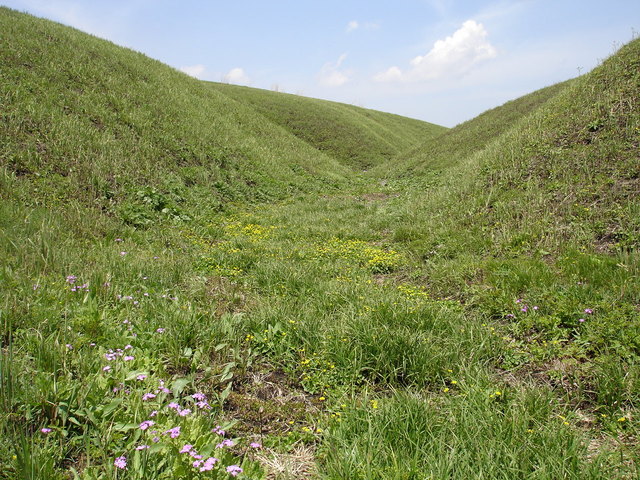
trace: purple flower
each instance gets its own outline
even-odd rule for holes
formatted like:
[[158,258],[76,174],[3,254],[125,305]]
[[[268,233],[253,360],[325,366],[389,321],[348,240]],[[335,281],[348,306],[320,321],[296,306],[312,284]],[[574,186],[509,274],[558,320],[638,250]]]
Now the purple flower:
[[218,449],[226,447],[232,447],[236,444],[231,440],[229,439],[225,439],[220,443],[216,445],[217,450]]
[[159,328],[155,331],[158,333],[164,333],[165,331],[165,329],[163,328]]
[[77,279],[77,277],[73,275],[70,275],[66,277],[66,279],[67,283],[72,284],[74,284]]
[[584,318],[580,318],[578,321],[581,323],[585,322],[585,319]]
[[156,436],[152,438],[152,440],[154,443],[158,443],[160,440],[160,438]]
[[129,344],[125,346],[124,349],[125,350],[133,349],[133,346]]
[[40,286],[39,284],[34,284],[32,288],[33,288],[34,291],[38,289]]
[[194,468],[197,468],[203,463],[202,460],[197,460],[192,463],[192,464]]
[[131,361],[135,359],[135,357],[130,355],[126,355],[128,356],[124,356],[123,359],[125,361]]
[[203,409],[210,410],[211,408],[207,401],[199,401],[201,402],[197,402],[196,405],[198,408]]
[[527,312],[528,310],[528,308],[525,304],[525,306],[521,308],[522,313],[523,312]]
[[73,350],[73,345],[69,344],[66,344],[67,349],[72,350]]
[[122,469],[126,469],[127,463],[126,457],[124,456],[120,456],[115,459],[114,464],[117,468]]
[[231,465],[226,468],[227,473],[228,473],[234,477],[243,472],[243,470],[240,466],[236,465]]
[[40,430],[41,432],[41,433],[45,434],[45,435],[50,433],[53,430],[50,428],[45,427]]
[[113,241],[118,242],[123,242],[123,239],[121,238],[117,238]]
[[209,457],[200,468],[200,472],[208,471],[212,470],[215,464],[219,461],[217,458],[213,457]]
[[136,450],[141,450],[148,449],[151,447],[148,445],[141,445],[136,447]]
[[136,377],[137,380],[142,381],[146,379],[147,377],[147,375],[145,374],[141,374]]
[[185,444],[180,451],[180,453],[187,453],[191,451],[193,447],[193,445],[189,444]]
[[176,402],[172,402],[168,404],[167,408],[179,410],[180,408],[179,404],[176,403]]
[[106,372],[110,371],[112,367],[108,365],[107,365],[102,368],[102,369],[105,373]]
[[536,311],[540,308],[537,306],[533,306],[533,310],[537,310]]
[[217,434],[221,436],[223,436],[226,434],[225,430],[223,430],[220,426],[216,426],[213,430],[212,428],[212,432]]
[[125,256],[127,253],[126,251],[121,251],[120,254],[121,256]]
[[145,393],[142,398],[143,401],[147,401],[152,399],[156,397],[156,395],[152,393]]
[[190,409],[186,409],[180,410],[181,409],[176,409],[176,411],[178,414],[178,415],[183,417],[188,416],[191,412],[191,410]]
[[139,426],[139,427],[141,430],[145,430],[154,425],[155,423],[154,421],[150,420],[145,420],[147,421],[143,421]]
[[159,411],[156,410],[152,411],[149,415],[150,417],[154,417],[159,413],[157,412]]
[[206,396],[202,393],[198,392],[190,396],[194,399],[200,401],[204,401],[206,400]]
[[249,446],[255,449],[259,449],[263,447],[262,446],[260,443],[256,442],[251,442]]
[[177,438],[180,434],[180,426],[178,426],[164,432],[164,434],[169,434],[171,438]]
[[584,310],[584,313],[591,314],[593,313],[593,310],[589,308],[588,308]]

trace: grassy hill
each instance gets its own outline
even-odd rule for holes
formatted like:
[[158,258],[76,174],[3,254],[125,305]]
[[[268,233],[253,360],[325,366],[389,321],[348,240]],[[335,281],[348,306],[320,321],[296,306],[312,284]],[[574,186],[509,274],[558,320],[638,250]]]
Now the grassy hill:
[[392,168],[387,163],[372,171],[373,174],[390,177],[419,177],[427,172],[430,174],[452,166],[470,156],[475,155],[489,144],[514,127],[518,122],[543,105],[565,88],[571,82],[565,82],[547,87],[490,110],[449,130],[442,131],[394,157]]
[[[216,205],[232,200],[281,198],[300,192],[317,191],[343,184],[350,171],[347,160],[358,155],[355,147],[366,142],[372,157],[389,156],[407,147],[423,133],[439,128],[409,119],[319,101],[298,99],[292,102],[282,94],[282,104],[299,104],[298,111],[313,107],[314,125],[301,125],[293,134],[246,100],[262,93],[248,90],[242,95],[225,95],[232,90],[211,87],[140,54],[59,25],[33,18],[2,8],[2,28],[2,147],[0,163],[17,183],[30,183],[25,202],[49,205],[65,203],[69,197],[116,213],[135,225],[149,224],[157,211],[167,210],[172,217],[179,217],[185,209],[183,203]],[[307,139],[316,135],[340,139],[343,131],[349,132],[337,158],[321,152]],[[353,132],[372,130],[353,141]],[[343,121],[334,121],[338,111]]]
[[631,42],[589,74],[511,102],[448,131],[399,117],[326,102],[194,80],[144,56],[62,26],[0,8],[1,113],[0,134],[0,479],[169,479],[236,478],[418,479],[521,478],[632,479],[639,474],[640,335],[638,183],[640,41]]
[[211,87],[237,100],[253,107],[267,118],[321,151],[352,167],[362,169],[385,163],[393,158],[399,153],[446,130],[444,127],[387,113],[370,110],[348,105],[238,86],[212,83]]

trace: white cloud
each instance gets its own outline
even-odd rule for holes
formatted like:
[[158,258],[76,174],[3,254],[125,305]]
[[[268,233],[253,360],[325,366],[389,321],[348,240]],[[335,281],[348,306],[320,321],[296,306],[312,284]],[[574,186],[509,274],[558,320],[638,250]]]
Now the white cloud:
[[204,74],[206,70],[205,66],[201,64],[196,64],[198,65],[180,67],[179,70],[193,77],[200,79],[202,79],[203,75]]
[[416,57],[410,61],[411,66],[404,72],[397,66],[390,67],[389,69],[374,76],[374,80],[381,82],[402,81],[415,82],[432,80],[463,75],[470,70],[477,64],[497,56],[497,51],[487,39],[488,34],[483,25],[473,20],[467,20],[456,32],[442,40],[436,41],[430,51],[426,55]]
[[394,66],[383,72],[379,73],[374,76],[374,80],[380,82],[388,82],[399,81],[403,79],[403,73],[398,67]]
[[347,34],[359,29],[370,30],[374,30],[380,27],[379,23],[375,22],[368,22],[362,23],[356,20],[351,20],[347,25],[346,30]]
[[319,82],[322,86],[331,87],[338,87],[343,85],[350,80],[350,71],[340,71],[339,69],[348,55],[344,52],[335,63],[331,62],[326,63],[322,68],[319,75]]
[[250,85],[250,79],[243,69],[239,67],[235,67],[237,68],[232,68],[229,72],[222,76],[222,81],[225,83],[231,83],[241,85]]

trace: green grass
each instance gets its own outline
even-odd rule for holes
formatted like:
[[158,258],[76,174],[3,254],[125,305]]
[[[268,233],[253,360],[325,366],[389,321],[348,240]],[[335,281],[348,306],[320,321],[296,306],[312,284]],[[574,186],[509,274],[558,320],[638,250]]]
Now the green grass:
[[[245,471],[237,478],[311,478],[414,479],[434,478],[630,479],[638,477],[638,405],[640,401],[640,349],[637,158],[640,121],[637,110],[640,41],[631,42],[591,73],[515,101],[439,135],[433,125],[328,102],[193,80],[141,55],[55,24],[0,8],[2,97],[0,201],[0,478],[169,479],[231,478],[226,468],[236,464]],[[184,448],[220,460],[206,472]],[[215,448],[225,438],[235,444]]]
[[348,105],[245,87],[211,83],[212,88],[254,108],[270,120],[324,153],[353,168],[365,169],[378,165],[384,165],[399,153],[413,147],[418,143],[447,131],[444,127],[387,113],[370,110]]
[[444,131],[425,140],[398,155],[394,160],[394,168],[390,171],[383,166],[373,169],[372,173],[383,177],[429,179],[443,169],[449,168],[462,162],[469,157],[477,155],[503,134],[514,128],[517,123],[539,108],[567,87],[572,81],[568,81],[547,87],[509,102],[499,107],[490,110],[449,130]]

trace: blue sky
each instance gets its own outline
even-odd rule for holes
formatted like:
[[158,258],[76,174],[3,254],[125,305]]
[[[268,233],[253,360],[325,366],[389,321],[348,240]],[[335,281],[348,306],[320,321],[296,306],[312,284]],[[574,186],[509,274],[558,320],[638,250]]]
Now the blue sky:
[[588,71],[640,31],[640,0],[583,0],[456,1],[450,0],[342,1],[269,0],[196,1],[190,0],[0,0],[1,5],[55,20],[131,48],[202,79],[229,82],[355,104],[451,126],[519,96]]

